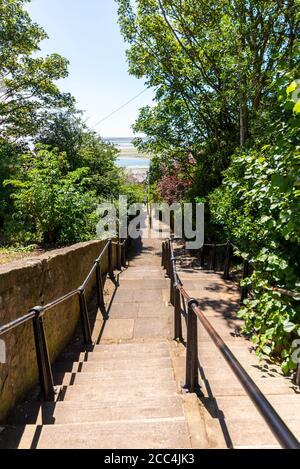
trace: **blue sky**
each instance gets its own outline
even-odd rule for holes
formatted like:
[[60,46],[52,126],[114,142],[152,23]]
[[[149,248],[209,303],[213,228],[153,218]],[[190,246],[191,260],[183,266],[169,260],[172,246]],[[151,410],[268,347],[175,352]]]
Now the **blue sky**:
[[98,122],[142,91],[145,87],[143,80],[139,80],[128,74],[125,53],[126,46],[122,39],[117,22],[117,9],[114,0],[32,0],[27,7],[32,19],[42,26],[48,34],[49,39],[41,43],[41,50],[44,55],[55,52],[67,57],[70,62],[68,78],[59,82],[60,88],[65,91],[71,92],[76,98],[78,108],[85,111],[84,118],[88,118],[87,123],[105,137],[124,137],[134,135],[131,126],[138,115],[138,111],[143,105],[152,104],[153,91],[148,90],[131,103],[102,123],[94,126]]

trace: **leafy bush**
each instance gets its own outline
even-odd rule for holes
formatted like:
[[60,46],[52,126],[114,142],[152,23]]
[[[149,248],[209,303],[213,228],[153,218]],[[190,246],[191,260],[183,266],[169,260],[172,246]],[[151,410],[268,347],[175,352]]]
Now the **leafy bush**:
[[[283,370],[287,372],[296,368],[296,364],[291,358],[293,351],[292,343],[300,334],[300,308],[296,293],[300,291],[299,275],[300,271],[299,247],[300,241],[300,172],[300,141],[299,137],[300,119],[295,103],[291,101],[289,88],[282,105],[282,122],[276,122],[272,128],[271,144],[264,146],[261,151],[251,151],[233,157],[231,166],[224,174],[224,183],[210,196],[210,205],[213,221],[221,226],[230,238],[234,240],[241,250],[242,257],[249,259],[254,267],[254,274],[244,282],[251,286],[255,298],[245,301],[240,313],[245,320],[245,330],[253,334],[253,340],[257,346],[257,354],[266,355],[281,361]],[[295,292],[295,296],[288,296],[272,289],[278,287]]]
[[18,175],[14,179],[5,181],[5,186],[11,186],[13,190],[11,196],[13,200],[14,211],[6,224],[6,234],[15,242],[31,242],[67,244],[89,239],[95,235],[96,217],[95,213],[96,203],[95,193],[85,191],[89,181],[89,169],[84,167],[68,173],[68,166],[64,154],[42,147],[38,147],[36,152],[27,153],[22,156]]
[[57,148],[60,152],[64,152],[69,165],[69,170],[74,170],[78,168],[85,167],[90,168],[89,188],[95,191],[98,196],[105,197],[118,197],[121,181],[120,171],[115,164],[118,151],[114,146],[103,141],[95,132],[88,130],[81,117],[79,112],[67,112],[48,116],[40,132],[36,137],[36,142],[47,145],[52,148]]
[[12,207],[10,196],[11,188],[3,185],[4,180],[13,175],[15,171],[15,164],[18,159],[21,148],[16,145],[9,142],[4,139],[0,138],[0,234],[3,227],[4,221],[7,215],[10,211]]
[[121,194],[127,197],[128,206],[129,206],[135,203],[144,203],[146,194],[145,189],[143,184],[135,183],[127,183],[123,185],[122,184],[120,191]]

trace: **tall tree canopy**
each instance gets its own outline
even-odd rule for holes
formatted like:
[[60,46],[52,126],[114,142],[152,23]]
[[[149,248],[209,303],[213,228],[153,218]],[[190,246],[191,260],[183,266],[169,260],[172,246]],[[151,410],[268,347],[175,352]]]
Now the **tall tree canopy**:
[[68,61],[56,53],[45,57],[38,55],[40,42],[48,37],[43,29],[32,21],[25,7],[29,0],[0,0],[0,132],[2,137],[8,136],[15,138],[34,135],[45,113],[57,108],[73,106],[73,100],[70,94],[62,93],[54,82],[59,79],[66,77],[68,73]]
[[[155,154],[150,180],[156,193],[167,200],[190,198],[207,202],[206,233],[212,241],[229,237],[240,247],[240,255],[252,263],[255,272],[244,282],[251,287],[253,296],[245,302],[241,313],[245,320],[247,333],[252,334],[259,353],[280,361],[285,372],[295,369],[297,365],[292,359],[293,340],[300,337],[300,302],[295,300],[299,287],[300,264],[296,254],[299,250],[299,188],[300,172],[299,157],[300,113],[300,47],[300,0],[116,0],[119,7],[119,21],[124,38],[129,47],[127,52],[130,72],[156,89],[156,105],[142,109],[134,128],[147,134],[148,140],[137,139],[137,145]],[[290,291],[290,296],[273,290],[275,286]],[[180,183],[182,187],[192,185],[191,189],[180,192],[176,190]]]
[[68,61],[59,55],[54,54],[43,57],[40,51],[40,43],[48,37],[44,29],[32,21],[26,9],[27,0],[0,0],[0,242],[5,244],[26,243],[61,243],[65,244],[95,237],[96,233],[95,206],[104,198],[118,196],[122,182],[121,172],[115,165],[117,150],[111,145],[107,144],[95,133],[87,128],[82,119],[81,113],[75,109],[75,100],[70,94],[61,92],[56,81],[68,75]]
[[122,33],[129,46],[128,53],[129,71],[139,78],[144,77],[148,85],[156,88],[157,107],[143,109],[135,126],[136,130],[145,132],[149,137],[148,142],[137,141],[140,145],[152,150],[186,161],[191,153],[199,160],[202,170],[207,169],[207,174],[213,173],[216,183],[220,182],[216,174],[228,165],[229,156],[238,145],[251,145],[257,138],[255,129],[264,124],[266,119],[272,118],[275,96],[269,89],[270,84],[287,65],[291,70],[296,62],[296,41],[299,30],[299,18],[296,13],[300,3],[296,0],[262,0],[258,2],[249,0],[185,0],[117,0],[119,8],[119,21]]

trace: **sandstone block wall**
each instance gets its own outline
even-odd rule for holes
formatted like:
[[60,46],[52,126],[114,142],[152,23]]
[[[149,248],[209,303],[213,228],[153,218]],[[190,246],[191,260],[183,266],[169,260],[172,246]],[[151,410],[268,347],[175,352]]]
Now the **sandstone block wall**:
[[[83,282],[90,269],[104,246],[104,241],[91,241],[52,251],[41,256],[23,260],[0,266],[0,325],[3,325],[24,315],[31,308],[38,305],[44,305],[65,294],[79,287]],[[38,378],[32,322],[27,323],[0,337],[5,342],[6,354],[6,363],[0,363],[0,421],[4,419],[7,413],[24,394],[37,383]],[[44,317],[45,329],[50,356],[52,363],[66,345],[74,333],[79,317],[79,303],[77,296],[46,312]],[[108,251],[102,259],[102,272],[106,272],[108,268]],[[93,278],[86,293],[89,297],[95,282]],[[116,262],[116,249],[113,245],[114,262]]]

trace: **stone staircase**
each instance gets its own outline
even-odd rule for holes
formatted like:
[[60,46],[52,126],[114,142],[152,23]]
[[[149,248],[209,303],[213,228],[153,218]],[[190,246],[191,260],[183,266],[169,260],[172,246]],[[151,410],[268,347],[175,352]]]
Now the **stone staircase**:
[[[33,398],[17,406],[7,425],[0,428],[0,448],[98,448],[113,449],[248,448],[280,448],[277,441],[202,326],[198,325],[199,371],[201,394],[184,393],[181,386],[184,382],[186,346],[173,340],[174,309],[169,304],[170,283],[161,267],[161,239],[144,239],[142,244],[138,244],[127,269],[119,274],[119,287],[115,289],[112,283],[106,284],[109,319],[104,321],[99,311],[92,317],[94,345],[86,349],[80,345],[81,339],[75,338],[53,366],[54,378],[58,391],[55,402],[42,403]],[[239,334],[238,330],[242,322],[236,315],[239,303],[239,292],[232,282],[223,280],[219,274],[190,267],[188,262],[178,266],[179,275],[190,295],[197,299],[209,320],[296,436],[300,439],[299,391],[288,378],[283,377],[276,365],[261,364],[252,349],[252,344]],[[183,337],[187,336],[183,318]]]
[[160,266],[159,250],[161,242],[157,242],[142,246],[135,254],[129,269],[120,275],[120,285],[114,294],[108,321],[103,321],[100,313],[95,320],[93,335],[96,344],[87,351],[79,345],[74,345],[64,352],[54,366],[54,380],[59,389],[56,401],[50,403],[28,402],[19,405],[10,419],[10,425],[6,426],[0,434],[0,446],[7,448],[141,448],[191,448],[191,443],[188,426],[184,414],[180,392],[176,383],[170,353],[171,326],[172,310],[168,305],[168,283]]
[[[266,361],[260,361],[255,352],[252,342],[239,333],[244,322],[237,315],[240,305],[240,292],[236,283],[224,280],[221,273],[201,269],[194,264],[192,255],[185,257],[181,255],[177,270],[185,289],[192,297],[197,299],[201,309],[209,321],[274,408],[296,437],[300,441],[300,389],[293,382],[291,376],[284,376],[279,366]],[[279,443],[247,394],[245,390],[199,321],[198,322],[198,341],[199,379],[202,395],[200,399],[202,406],[202,421],[207,437],[207,448],[236,448],[259,449],[280,448]],[[186,350],[185,345],[173,343],[173,365],[179,378],[184,375]],[[183,337],[186,337],[185,321],[182,321],[183,329]],[[180,242],[177,248],[180,253]],[[205,444],[203,437],[201,444]]]

